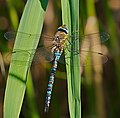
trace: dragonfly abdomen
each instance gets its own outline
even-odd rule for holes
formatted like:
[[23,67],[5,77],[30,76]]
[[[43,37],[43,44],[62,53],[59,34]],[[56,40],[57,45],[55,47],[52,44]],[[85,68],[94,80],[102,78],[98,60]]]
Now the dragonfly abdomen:
[[48,112],[50,104],[51,96],[54,82],[56,71],[57,67],[57,63],[58,63],[60,57],[63,50],[60,51],[56,50],[58,51],[54,52],[55,57],[53,63],[51,71],[49,80],[47,89],[47,93],[45,103],[45,107],[44,112]]
[[57,60],[54,60],[53,65],[51,71],[49,80],[47,89],[47,93],[45,103],[45,107],[44,111],[47,112],[48,112],[50,104],[51,97],[53,85],[54,84],[54,80],[57,67]]

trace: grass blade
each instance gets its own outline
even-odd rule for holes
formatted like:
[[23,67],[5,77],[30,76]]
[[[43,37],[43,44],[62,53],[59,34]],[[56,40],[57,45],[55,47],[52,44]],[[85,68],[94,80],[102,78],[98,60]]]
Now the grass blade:
[[[5,94],[4,107],[4,118],[18,118],[19,116],[22,105],[23,100],[26,87],[26,83],[28,74],[29,73],[30,63],[28,63],[30,59],[30,55],[28,54],[24,55],[25,56],[23,59],[23,55],[18,55],[20,54],[18,53],[16,53],[12,59],[14,60],[18,59],[21,61],[16,61],[16,63],[15,63],[11,61],[7,83]],[[18,30],[24,32],[34,34],[40,34],[42,29],[44,19],[44,15],[46,8],[47,4],[47,0],[28,0],[23,13]],[[28,50],[32,49],[36,49],[39,39],[31,38],[28,35],[28,39],[24,40],[23,35],[17,35],[15,43],[14,48],[13,50],[17,49]],[[29,60],[25,62],[27,63],[22,64],[22,60],[24,59]],[[32,53],[31,51],[30,53]]]
[[[66,59],[67,65],[66,64],[67,73],[68,89],[68,97],[69,105],[70,117],[73,118],[80,118],[81,116],[81,109],[80,92],[80,62],[79,55],[73,55],[71,51],[71,54],[70,52],[66,52],[68,57],[70,55],[71,55],[71,59]],[[69,33],[71,34],[71,32],[76,31],[80,30],[79,29],[79,0],[74,0],[76,1],[70,0],[65,0],[67,1],[61,0],[62,8],[62,16],[63,24],[66,24],[67,25],[69,29]],[[79,50],[79,40],[75,45],[71,46],[71,48],[74,48]],[[71,66],[71,65],[75,65],[76,66]]]

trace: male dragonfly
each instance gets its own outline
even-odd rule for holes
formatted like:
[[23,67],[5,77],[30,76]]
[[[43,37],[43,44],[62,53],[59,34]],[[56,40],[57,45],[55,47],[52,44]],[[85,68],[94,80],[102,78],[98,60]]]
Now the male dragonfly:
[[[74,33],[70,36],[68,35],[69,33],[68,29],[66,25],[61,25],[63,26],[58,27],[57,31],[53,37],[46,35],[41,35],[41,38],[40,43],[36,51],[33,61],[36,61],[36,57],[40,57],[41,61],[43,58],[48,61],[53,61],[53,62],[52,66],[48,83],[47,91],[46,96],[44,112],[48,112],[50,104],[51,96],[54,82],[56,70],[57,69],[58,61],[60,61],[63,53],[64,51],[65,53],[64,49],[68,50],[68,52],[73,52],[74,55],[80,54],[80,57],[81,61],[83,61],[83,55],[81,55],[80,52],[83,52],[87,54],[87,53],[91,53],[98,57],[102,58],[104,64],[107,60],[107,56],[106,56],[101,52],[91,51],[85,47],[89,47],[89,42],[93,41],[92,46],[96,46],[101,44],[109,39],[109,34],[105,33],[106,32],[98,33],[100,32],[84,35],[86,36],[78,36],[76,31],[75,33]],[[5,35],[4,35],[7,40],[10,40],[16,37],[17,33],[20,37],[22,34],[23,39],[27,40],[27,37],[30,37],[34,39],[39,37],[39,35],[31,34],[20,32],[6,32]],[[81,39],[85,39],[82,41],[87,42],[87,45],[80,50],[78,49],[72,49],[71,46],[72,45],[77,41]],[[14,54],[18,53],[22,53],[26,54],[25,51],[19,49],[12,52]],[[95,39],[96,41],[96,38],[99,38],[100,42],[94,42]],[[80,41],[80,45],[82,44]],[[85,64],[83,65],[87,65],[89,64]],[[69,58],[71,57],[66,57]],[[13,59],[12,61],[14,61]],[[72,40],[69,40],[70,39]]]

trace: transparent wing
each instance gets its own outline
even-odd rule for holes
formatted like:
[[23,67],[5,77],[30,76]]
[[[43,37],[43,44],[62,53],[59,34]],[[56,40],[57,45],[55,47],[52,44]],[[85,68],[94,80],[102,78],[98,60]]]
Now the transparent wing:
[[[54,54],[52,54],[51,50],[46,48],[42,45],[40,46],[42,47],[37,48],[33,59],[33,63],[38,64],[36,63],[43,62],[51,62],[54,58]],[[50,47],[49,46],[49,48],[50,48]]]
[[[80,36],[80,38],[79,37],[76,33],[75,36],[73,34],[72,37],[73,42],[68,43],[68,45],[66,45],[66,49],[70,52],[72,52],[73,55],[77,55],[79,54],[80,56],[81,61],[80,59],[80,61],[82,64],[84,66],[97,65],[106,63],[108,59],[106,55],[105,55],[100,51],[96,51],[99,49],[100,45],[106,41],[110,38],[109,34],[105,32],[100,32],[102,33],[97,32],[97,33],[88,34],[84,36]],[[74,45],[78,44],[75,42],[79,40],[77,39],[80,39],[79,44],[80,45],[80,49],[76,49],[70,45],[73,44],[71,45],[76,44]],[[90,63],[90,58],[91,56],[93,60],[95,57],[96,61],[93,61],[91,62]],[[98,60],[101,59],[101,62],[100,64],[100,61],[97,61]],[[69,55],[67,58],[71,58]]]
[[[27,63],[31,64],[32,63],[34,64],[43,63],[47,61],[45,60],[52,61],[54,57],[53,56],[50,52],[45,53],[49,55],[47,55],[45,56],[41,49],[39,47],[36,51],[34,50],[27,50],[29,51],[21,50],[16,50],[8,54],[7,57],[6,57],[9,62],[11,60],[13,64],[16,64],[23,65]],[[89,51],[81,50],[83,51],[80,51],[84,53],[79,54],[81,60],[80,61],[83,67],[84,66],[88,66],[97,65],[104,64],[108,61],[108,57],[102,53],[101,52],[97,52]],[[71,56],[64,56],[67,54],[63,53],[61,56],[60,60],[58,61],[63,64],[67,63],[65,62],[65,58],[66,59],[70,58],[71,60]],[[18,60],[20,59],[18,58],[11,59],[11,56],[16,56],[14,55],[19,55],[19,57],[22,56],[22,60]],[[91,60],[93,58],[91,57],[95,57],[96,61],[93,64]],[[28,56],[30,57],[29,60],[25,57]],[[97,61],[99,59],[101,59],[101,62]],[[75,66],[76,64],[72,65],[70,66]],[[35,56],[34,54],[35,52]],[[33,60],[32,58],[33,56]],[[44,48],[43,49],[44,51]]]
[[48,39],[52,39],[51,40],[55,37],[53,36],[44,34],[40,36],[40,34],[32,34],[23,32],[15,31],[9,31],[5,33],[4,36],[8,41],[15,40],[15,39],[17,35],[19,39],[20,38],[22,37],[23,39],[34,38],[32,39],[43,37]]
[[[33,39],[36,38],[41,38],[37,49],[33,51],[33,50],[26,51],[24,50],[17,50],[10,53],[8,57],[12,54],[14,55],[16,54],[23,55],[23,58],[27,53],[32,51],[32,55],[34,51],[35,55],[33,61],[34,63],[38,63],[40,59],[41,60],[52,61],[53,59],[54,58],[52,52],[51,54],[51,50],[54,46],[53,42],[55,37],[54,36],[46,35],[41,35],[41,37],[38,35],[40,34],[32,34],[21,32],[17,32],[13,31],[11,32],[6,32],[4,35],[4,36],[7,40],[11,40],[15,39],[16,35],[18,35],[18,38],[26,39],[33,38]],[[85,35],[85,36],[78,35],[78,32],[73,33],[70,37],[69,35],[67,41],[68,41],[67,45],[65,47],[68,51],[73,52],[74,55],[80,54],[80,52],[81,50],[76,49],[72,49],[71,46],[72,45],[76,43],[76,41],[81,40],[80,43],[80,47],[84,42],[87,44],[82,47],[82,49],[83,49],[90,46],[89,42],[92,42],[92,46],[95,46],[100,44],[106,41],[110,38],[109,34],[105,33],[106,32],[98,33],[100,32]],[[90,52],[95,54],[94,55],[102,56],[104,58],[103,64],[107,60],[105,55],[101,55],[102,53],[100,54],[96,52],[96,53],[93,51]],[[63,57],[65,56],[61,56],[60,61],[61,62],[63,62],[64,58]],[[11,60],[14,61],[21,61],[18,59],[16,60]],[[91,51],[85,51],[85,50],[83,51],[87,53]],[[97,40],[96,39],[101,41],[99,42],[94,41]],[[31,53],[28,54],[31,56]],[[29,60],[31,62],[32,60],[33,59]],[[24,59],[23,62],[26,62]],[[68,57],[66,58],[70,58],[72,57]],[[87,65],[89,64],[84,64]]]
[[107,41],[110,37],[110,35],[106,32],[96,32],[88,34],[82,35],[78,33],[80,32],[73,32],[72,35],[69,36],[68,34],[68,38],[72,38],[73,42],[76,40],[80,39],[82,42],[83,39],[86,40],[86,41],[92,39],[90,40],[94,40],[99,37],[101,42],[103,43],[103,42]]
[[[91,51],[81,50],[81,51],[80,55],[79,53],[81,66],[91,66],[96,65],[94,66],[104,64],[108,61],[108,57],[102,53],[100,52],[95,52]],[[61,63],[65,63],[65,59],[71,58],[71,56],[65,56],[63,53],[62,57],[61,57],[59,62]],[[78,66],[78,65],[74,63],[75,64],[70,66],[76,66],[74,65]],[[95,60],[96,61],[93,61],[93,57]]]
[[89,51],[82,50],[83,55],[82,53],[80,56],[80,60],[81,58],[80,62],[82,66],[87,66],[96,65],[94,66],[104,64],[108,61],[108,57],[101,52],[97,52]]
[[23,32],[15,31],[8,31],[10,32],[6,32],[4,35],[5,38],[10,41],[12,40],[16,40],[15,39],[17,35],[19,39],[20,38],[22,37],[23,39],[34,38],[32,39],[37,38],[41,37],[40,36],[39,34],[31,34]]
[[[98,38],[98,35],[100,37],[100,41],[103,42],[107,41],[110,37],[110,35],[108,33],[104,32],[99,32],[83,35],[78,35],[78,32],[73,32],[72,35],[68,35],[68,41],[71,45],[73,43],[77,40],[80,39],[82,42],[83,39],[88,42],[90,40],[96,40],[94,39]],[[7,40],[11,40],[15,39],[16,36],[19,35],[17,36],[21,38],[22,36],[23,39],[32,38],[34,39],[35,38],[43,37],[47,39],[49,41],[50,39],[50,41],[54,39],[54,36],[44,34],[40,36],[40,34],[33,34],[17,31],[8,31],[10,32],[6,32],[4,35],[4,36]],[[71,37],[72,41],[73,42],[69,41],[69,40]]]
[[[106,41],[110,38],[110,35],[108,33],[104,32],[98,32],[85,35],[78,35],[77,31],[76,33],[75,33],[70,36],[69,37],[68,42],[66,46],[66,49],[70,52],[74,52],[76,54],[80,52],[80,50],[78,49],[71,48],[71,44],[72,45],[76,44],[76,41],[80,40],[79,41],[80,48],[85,49],[89,47],[89,46],[93,46],[91,47],[95,46],[100,45]],[[70,39],[72,40],[69,40]]]
[[[92,46],[95,46],[100,44],[106,41],[110,38],[109,34],[105,32],[100,32],[102,33],[98,32],[84,35],[78,35],[78,32],[73,32],[72,35],[68,36],[70,35],[68,35],[67,43],[68,42],[66,46],[64,47],[68,49],[68,51],[78,52],[80,50],[75,49],[71,49],[71,45],[75,44],[77,40],[78,41],[79,40],[80,47],[84,48],[89,47],[90,43],[91,42],[92,42]],[[25,39],[34,38],[32,39],[39,38],[40,38],[40,42],[41,40],[40,45],[42,42],[42,46],[44,44],[47,49],[47,47],[51,47],[50,49],[54,46],[53,43],[55,37],[53,36],[42,34],[41,36],[38,34],[32,34],[21,32],[9,31],[11,32],[6,32],[4,35],[4,37],[8,40],[12,40],[16,38],[14,37],[18,36],[18,38],[21,38],[21,36],[23,40]],[[84,44],[83,47],[82,45],[84,42],[85,46]]]
[[[47,61],[48,61],[48,62],[53,60],[53,54],[51,53],[51,49],[52,49],[54,45],[53,44],[54,36],[47,35],[43,35],[39,36],[39,34],[30,34],[22,32],[21,32],[9,31],[11,32],[6,32],[4,35],[5,38],[10,41],[15,40],[15,38],[18,34],[18,38],[21,38],[21,36],[23,40],[27,40],[28,39],[29,41],[29,38],[34,38],[32,39],[39,38],[40,38],[39,44],[37,49],[35,50],[34,48],[34,54],[35,54],[33,59],[33,63],[38,63],[40,61],[44,61],[42,60]],[[27,53],[25,52],[31,52],[33,55],[33,49],[31,50],[25,50],[27,51],[23,50],[17,49],[16,50],[11,52],[11,53],[8,54],[7,59],[10,60],[11,55],[15,55],[17,54],[26,56]],[[18,59],[16,60],[11,60],[15,62],[16,61],[21,61]],[[25,60],[22,61],[25,62]],[[31,59],[30,62],[32,61]]]
[[[44,47],[40,47],[42,48],[39,48],[35,50],[34,49],[32,50],[23,50],[17,49],[9,53],[6,58],[7,58],[7,61],[10,62],[10,61],[14,64],[16,64],[23,65],[27,63],[31,64],[31,63],[35,64],[48,62],[53,60],[53,56],[51,52],[47,51]],[[12,57],[16,57],[17,58],[12,58]],[[18,57],[22,57],[22,59],[20,58]]]

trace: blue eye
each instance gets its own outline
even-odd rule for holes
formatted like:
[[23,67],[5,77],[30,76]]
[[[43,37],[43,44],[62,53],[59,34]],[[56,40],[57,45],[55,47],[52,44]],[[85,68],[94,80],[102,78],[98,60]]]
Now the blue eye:
[[60,27],[60,28],[57,29],[57,31],[62,31],[66,33],[67,35],[68,33],[68,29]]

